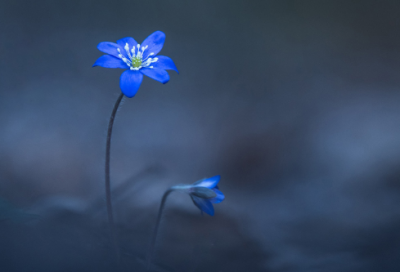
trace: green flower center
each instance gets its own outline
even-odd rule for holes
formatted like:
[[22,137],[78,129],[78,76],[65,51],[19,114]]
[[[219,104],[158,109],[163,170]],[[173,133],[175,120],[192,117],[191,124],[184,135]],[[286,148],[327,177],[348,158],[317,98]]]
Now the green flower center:
[[132,66],[135,68],[137,68],[141,66],[142,64],[142,58],[140,57],[132,57],[131,62],[132,62]]

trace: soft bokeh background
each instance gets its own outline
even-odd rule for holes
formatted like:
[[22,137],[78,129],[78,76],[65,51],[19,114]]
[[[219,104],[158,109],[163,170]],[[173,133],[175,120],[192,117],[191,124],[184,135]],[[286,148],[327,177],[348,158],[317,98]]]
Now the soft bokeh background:
[[[263,1],[227,0],[222,1],[104,0],[35,1],[1,0],[0,9],[0,271],[141,271],[161,196],[170,185],[187,183],[218,174],[222,176],[220,187],[227,199],[216,207],[215,217],[202,216],[186,194],[173,194],[168,201],[158,240],[155,258],[156,271],[215,272],[280,271],[400,271],[400,1]],[[161,54],[171,56],[181,73],[170,72],[171,80],[165,86],[146,77],[136,97],[125,101],[117,116],[113,134],[111,170],[116,217],[123,261],[116,269],[108,237],[104,198],[104,158],[106,129],[112,108],[119,94],[119,69],[91,68],[94,61],[103,54],[96,49],[97,43],[131,36],[140,42],[157,29],[165,32],[167,38]]]

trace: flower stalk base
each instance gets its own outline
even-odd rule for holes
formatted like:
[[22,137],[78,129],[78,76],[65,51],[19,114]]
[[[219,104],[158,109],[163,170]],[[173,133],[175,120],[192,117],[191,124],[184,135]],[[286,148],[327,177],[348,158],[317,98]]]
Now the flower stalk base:
[[164,193],[159,209],[157,217],[157,219],[155,227],[150,245],[147,256],[147,260],[146,265],[147,271],[150,271],[151,265],[151,261],[155,245],[156,241],[156,239],[160,223],[166,200],[168,196],[171,192],[175,190],[175,188],[173,187],[171,187]]
[[108,129],[106,147],[105,171],[105,183],[106,199],[108,219],[111,236],[112,241],[118,264],[120,261],[120,256],[118,243],[117,238],[114,221],[111,197],[110,178],[110,154],[111,140],[114,120],[116,115],[116,113],[123,98],[124,94],[121,93],[116,102],[110,118]]

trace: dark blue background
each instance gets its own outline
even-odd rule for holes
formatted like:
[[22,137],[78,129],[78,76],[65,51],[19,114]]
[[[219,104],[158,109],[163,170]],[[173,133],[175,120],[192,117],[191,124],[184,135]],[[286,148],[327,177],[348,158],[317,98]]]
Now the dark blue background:
[[[169,1],[165,0],[65,1],[0,1],[0,271],[141,271],[161,196],[168,187],[180,183],[188,183],[218,174],[222,176],[220,187],[226,196],[225,202],[215,205],[215,217],[202,216],[186,194],[172,194],[168,201],[159,235],[155,259],[159,271],[212,272],[293,271],[400,271],[400,1],[244,1],[235,0]],[[146,77],[136,96],[125,101],[117,116],[113,135],[111,173],[119,238],[122,247],[123,265],[116,270],[108,237],[105,209],[103,171],[106,129],[113,105],[119,94],[119,69],[92,68],[92,63],[103,54],[96,49],[97,43],[131,36],[140,42],[157,29],[167,34],[162,53],[174,60],[181,74],[170,72],[171,80],[165,86]]]

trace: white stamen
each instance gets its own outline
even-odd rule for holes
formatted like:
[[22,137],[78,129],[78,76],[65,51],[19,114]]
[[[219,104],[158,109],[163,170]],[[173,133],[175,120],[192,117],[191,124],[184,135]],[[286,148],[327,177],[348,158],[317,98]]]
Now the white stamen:
[[146,60],[147,61],[142,62],[143,67],[147,67],[148,66],[152,63],[152,59],[150,58]]
[[132,58],[131,53],[130,55],[129,45],[127,42],[124,48],[127,53],[127,55],[130,57],[128,58]]
[[[125,50],[128,57],[127,59],[124,54],[123,55],[120,49],[121,48],[117,48],[118,54],[119,52],[118,57],[126,63],[130,70],[135,70],[135,71],[139,70],[144,67],[147,68],[153,68],[155,67],[150,64],[157,62],[159,58],[153,58],[149,57],[155,55],[154,52],[149,53],[146,58],[147,59],[143,59],[144,53],[144,52],[148,47],[148,45],[141,47],[139,43],[131,48],[129,48],[129,43],[126,43],[124,47]],[[141,65],[138,67],[134,67],[133,62],[137,63],[135,62],[140,61]],[[137,52],[136,50],[137,47]]]
[[148,55],[147,56],[144,60],[141,61],[144,62],[151,56],[155,54],[153,53],[151,53]]

